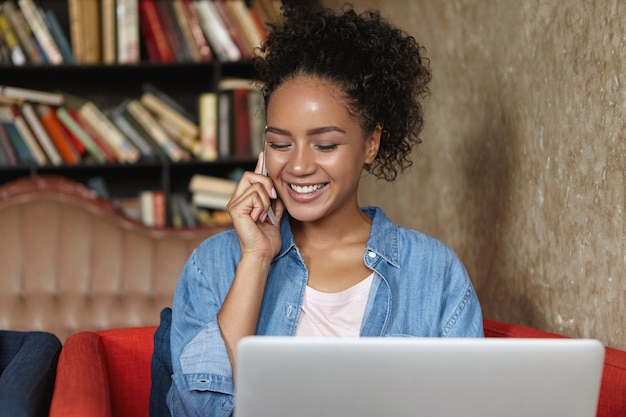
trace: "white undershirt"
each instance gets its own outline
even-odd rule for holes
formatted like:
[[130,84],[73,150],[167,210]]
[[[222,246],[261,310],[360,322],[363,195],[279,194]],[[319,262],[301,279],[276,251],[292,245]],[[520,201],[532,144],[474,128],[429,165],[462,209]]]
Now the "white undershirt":
[[327,293],[319,291],[307,286],[305,292],[300,318],[296,331],[296,336],[328,336],[359,337],[360,331],[370,290],[373,280],[373,272],[364,280],[345,290],[335,293]]

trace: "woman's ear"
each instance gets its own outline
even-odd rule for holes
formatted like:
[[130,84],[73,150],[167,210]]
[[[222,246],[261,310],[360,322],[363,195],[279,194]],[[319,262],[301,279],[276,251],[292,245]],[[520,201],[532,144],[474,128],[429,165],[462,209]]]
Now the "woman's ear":
[[373,131],[366,140],[365,145],[366,155],[365,160],[365,164],[371,164],[374,160],[377,154],[379,149],[382,131],[382,126],[378,123]]

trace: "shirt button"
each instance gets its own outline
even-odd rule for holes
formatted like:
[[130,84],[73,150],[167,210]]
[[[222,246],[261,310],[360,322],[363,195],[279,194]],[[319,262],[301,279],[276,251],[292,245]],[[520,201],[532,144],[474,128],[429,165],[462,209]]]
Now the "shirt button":
[[370,251],[369,250],[368,255],[370,258],[375,258],[377,256],[376,253],[372,252],[374,251]]
[[292,305],[289,305],[286,312],[288,317],[291,316],[293,308]]

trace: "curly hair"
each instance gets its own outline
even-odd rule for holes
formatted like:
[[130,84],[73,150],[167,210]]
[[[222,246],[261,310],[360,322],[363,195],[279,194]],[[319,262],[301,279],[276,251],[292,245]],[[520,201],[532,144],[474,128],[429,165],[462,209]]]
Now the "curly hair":
[[382,18],[378,11],[370,10],[360,13],[355,12],[352,5],[346,3],[339,13],[323,7],[313,9],[284,5],[281,22],[270,23],[268,36],[258,49],[253,59],[256,75],[267,104],[276,88],[284,82],[298,75],[310,75],[327,80],[340,87],[347,100],[350,111],[359,118],[363,132],[367,135],[371,134],[378,124],[383,128],[378,155],[365,169],[378,178],[393,182],[399,173],[412,164],[408,157],[413,147],[421,142],[420,136],[423,126],[423,112],[421,100],[429,94],[427,86],[431,76],[424,48],[411,36]]

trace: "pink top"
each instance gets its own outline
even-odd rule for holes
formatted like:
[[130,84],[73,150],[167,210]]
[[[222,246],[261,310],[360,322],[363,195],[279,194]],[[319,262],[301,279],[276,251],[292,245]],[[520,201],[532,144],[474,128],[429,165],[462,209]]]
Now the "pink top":
[[319,291],[307,286],[305,292],[300,318],[296,332],[296,336],[328,336],[359,337],[361,326],[369,293],[373,280],[373,273],[365,279],[348,289],[335,293],[327,293]]

